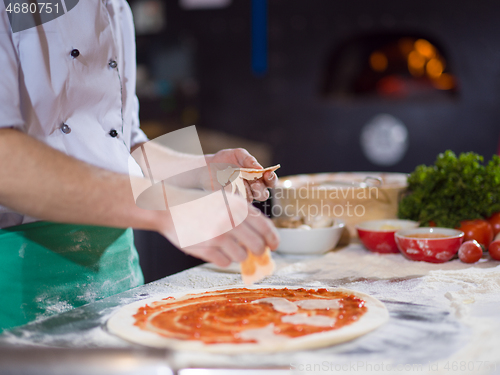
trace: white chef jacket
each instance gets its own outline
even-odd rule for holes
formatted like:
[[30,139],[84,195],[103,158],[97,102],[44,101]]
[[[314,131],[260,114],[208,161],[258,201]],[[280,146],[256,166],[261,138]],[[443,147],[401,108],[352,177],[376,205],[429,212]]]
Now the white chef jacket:
[[[135,92],[136,70],[135,39],[132,15],[129,5],[125,0],[81,0],[74,8],[60,17],[28,30],[12,33],[4,4],[0,1],[0,127],[14,127],[64,153],[94,165],[121,173],[129,173],[130,148],[138,143],[147,141],[145,134],[139,129],[138,102]],[[0,206],[0,228],[37,220],[19,214]],[[141,173],[137,164],[135,172]]]

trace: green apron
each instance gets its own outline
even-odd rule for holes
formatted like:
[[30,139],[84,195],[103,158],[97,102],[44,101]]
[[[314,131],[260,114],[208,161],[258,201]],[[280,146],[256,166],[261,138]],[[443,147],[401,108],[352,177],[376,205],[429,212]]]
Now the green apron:
[[81,225],[61,224],[46,222],[33,223],[0,229],[0,331],[25,324],[31,321],[59,313],[121,292],[143,284],[144,280],[138,261],[138,255],[133,243],[133,230]]

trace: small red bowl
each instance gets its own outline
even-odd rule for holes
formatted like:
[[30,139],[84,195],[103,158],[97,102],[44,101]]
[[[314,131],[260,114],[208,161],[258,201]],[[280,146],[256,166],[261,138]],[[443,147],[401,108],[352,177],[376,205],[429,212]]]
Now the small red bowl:
[[418,261],[424,261],[434,263],[443,263],[453,258],[459,250],[464,238],[464,232],[455,229],[435,227],[421,227],[423,228],[406,229],[396,232],[395,237],[396,243],[399,249],[408,259]]
[[380,253],[399,253],[395,240],[394,234],[399,230],[404,229],[414,228],[418,227],[419,223],[414,221],[406,220],[399,220],[396,219],[392,220],[375,220],[362,222],[356,225],[356,229],[359,237],[364,246],[370,251]]

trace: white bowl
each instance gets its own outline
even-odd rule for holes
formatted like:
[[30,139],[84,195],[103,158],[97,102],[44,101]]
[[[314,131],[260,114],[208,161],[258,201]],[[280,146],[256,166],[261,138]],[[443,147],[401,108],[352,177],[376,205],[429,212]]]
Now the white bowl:
[[305,229],[301,228],[276,228],[280,237],[280,244],[276,251],[285,254],[312,255],[323,254],[332,249],[336,246],[340,238],[345,225],[344,221],[339,219],[335,219],[334,225],[329,227]]

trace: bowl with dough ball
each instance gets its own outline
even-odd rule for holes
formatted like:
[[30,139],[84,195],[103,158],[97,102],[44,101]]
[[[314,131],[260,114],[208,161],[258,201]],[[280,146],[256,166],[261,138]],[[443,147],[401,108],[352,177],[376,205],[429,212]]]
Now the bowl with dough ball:
[[280,244],[276,251],[283,254],[306,255],[321,255],[336,247],[339,241],[345,225],[343,220],[326,217],[301,218],[299,217],[281,217],[273,219],[280,237]]
[[355,226],[360,240],[367,249],[373,252],[382,253],[399,253],[399,251],[395,241],[395,234],[398,230],[418,227],[419,223],[415,221],[393,219],[391,220],[376,220],[366,221],[359,223]]
[[457,253],[464,239],[464,232],[455,229],[436,227],[421,227],[412,229],[404,229],[395,233],[395,237],[396,243],[399,249],[408,259],[418,261],[424,261],[434,263],[443,263],[452,259]]

